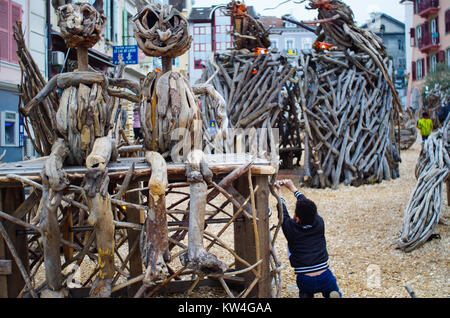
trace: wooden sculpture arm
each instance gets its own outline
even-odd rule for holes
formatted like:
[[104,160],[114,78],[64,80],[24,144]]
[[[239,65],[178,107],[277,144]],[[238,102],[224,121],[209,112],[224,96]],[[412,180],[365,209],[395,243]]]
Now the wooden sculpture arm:
[[33,108],[34,107],[43,101],[53,90],[57,85],[57,81],[59,76],[59,74],[58,74],[48,81],[44,88],[26,105],[24,107],[20,107],[20,111],[24,116],[28,116],[30,112]]

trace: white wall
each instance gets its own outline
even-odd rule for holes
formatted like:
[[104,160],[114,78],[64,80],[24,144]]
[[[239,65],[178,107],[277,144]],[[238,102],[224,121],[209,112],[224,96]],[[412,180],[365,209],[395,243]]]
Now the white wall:
[[412,3],[407,1],[404,3],[405,13],[405,38],[406,60],[406,64],[407,74],[411,74],[412,51],[413,48],[411,47],[410,40],[410,29],[413,28],[413,24],[414,8]]
[[[46,5],[45,0],[26,0],[29,9],[28,14],[24,9],[24,21],[25,19],[25,15],[27,15],[26,19],[28,19],[27,23],[29,27],[28,28],[28,47],[33,58],[44,76],[47,76],[46,72],[47,68],[47,43],[46,20]],[[25,0],[21,1],[25,3]]]

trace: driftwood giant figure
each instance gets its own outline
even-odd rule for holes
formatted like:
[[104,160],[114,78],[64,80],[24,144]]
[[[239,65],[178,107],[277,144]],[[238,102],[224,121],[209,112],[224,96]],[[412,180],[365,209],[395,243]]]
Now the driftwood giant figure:
[[56,116],[56,126],[54,130],[59,137],[52,147],[52,152],[41,173],[44,186],[44,191],[40,205],[41,215],[41,226],[45,234],[43,238],[47,281],[49,290],[57,297],[62,295],[62,285],[61,264],[59,251],[60,235],[56,214],[62,193],[69,185],[65,172],[62,168],[64,164],[75,165],[86,165],[88,169],[84,182],[84,188],[90,213],[88,222],[95,227],[98,258],[100,269],[91,291],[91,297],[108,297],[111,293],[111,285],[114,274],[114,225],[108,186],[109,181],[107,166],[109,162],[117,157],[115,136],[117,136],[117,116],[120,112],[118,99],[113,96],[122,97],[118,91],[111,88],[114,84],[103,74],[90,69],[88,62],[88,49],[94,46],[100,39],[107,19],[103,14],[103,1],[96,0],[93,6],[87,3],[69,3],[59,6],[59,1],[54,1],[58,22],[63,37],[68,47],[77,49],[78,67],[75,72],[58,74],[52,78],[38,95],[21,110],[25,116],[51,92],[57,87],[63,90]]
[[201,128],[201,113],[193,90],[188,81],[182,74],[172,71],[172,59],[185,53],[190,47],[193,38],[189,35],[188,21],[173,6],[154,4],[144,5],[138,0],[139,12],[133,19],[135,37],[140,48],[149,56],[162,57],[163,72],[150,72],[144,80],[142,86],[140,112],[141,128],[143,136],[147,162],[152,168],[152,175],[149,182],[149,207],[151,211],[147,217],[141,239],[142,260],[146,269],[144,284],[151,285],[167,276],[168,271],[165,263],[168,259],[168,235],[166,215],[165,196],[167,185],[167,174],[166,159],[180,143],[189,145],[189,150],[183,153],[183,157],[188,160],[187,177],[191,185],[191,197],[189,223],[189,242],[188,253],[181,257],[182,263],[201,275],[226,271],[226,266],[213,255],[208,253],[203,246],[203,235],[207,188],[207,182],[211,181],[212,174],[205,162],[200,150],[190,153],[191,135],[197,122]]

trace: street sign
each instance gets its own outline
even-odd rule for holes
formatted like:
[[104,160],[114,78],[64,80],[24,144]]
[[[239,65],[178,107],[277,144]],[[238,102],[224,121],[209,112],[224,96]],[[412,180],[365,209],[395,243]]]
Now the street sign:
[[125,46],[114,46],[113,49],[113,64],[118,65],[119,65],[120,61],[119,55],[120,56],[121,54],[124,64],[128,65],[133,64],[137,64],[139,63],[139,59],[138,55],[139,50],[137,45],[129,45]]

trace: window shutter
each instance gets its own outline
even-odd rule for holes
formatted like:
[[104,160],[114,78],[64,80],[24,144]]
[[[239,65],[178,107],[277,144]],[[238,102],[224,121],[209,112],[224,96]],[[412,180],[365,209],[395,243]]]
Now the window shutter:
[[10,36],[11,42],[10,49],[11,47],[10,57],[10,61],[14,63],[18,63],[17,52],[17,43],[14,38],[13,33],[14,35],[13,26],[16,26],[17,21],[20,21],[22,17],[22,7],[19,5],[13,2],[11,2],[11,19],[10,30],[11,34]]
[[424,78],[425,76],[425,62],[423,58],[422,61],[421,65],[422,71],[422,77],[420,78]]
[[413,61],[411,66],[412,78],[413,81],[416,81],[416,63],[417,62]]
[[7,0],[0,0],[0,59],[3,60],[9,60],[10,45],[9,36],[9,1]]
[[446,33],[450,32],[450,9],[448,9],[445,14],[445,31]]
[[[430,56],[427,56],[426,59],[426,69],[427,73],[426,74],[430,73],[431,69],[430,64]],[[425,75],[425,72],[423,72],[423,75]]]
[[413,47],[415,46],[415,28],[410,28],[410,46]]

